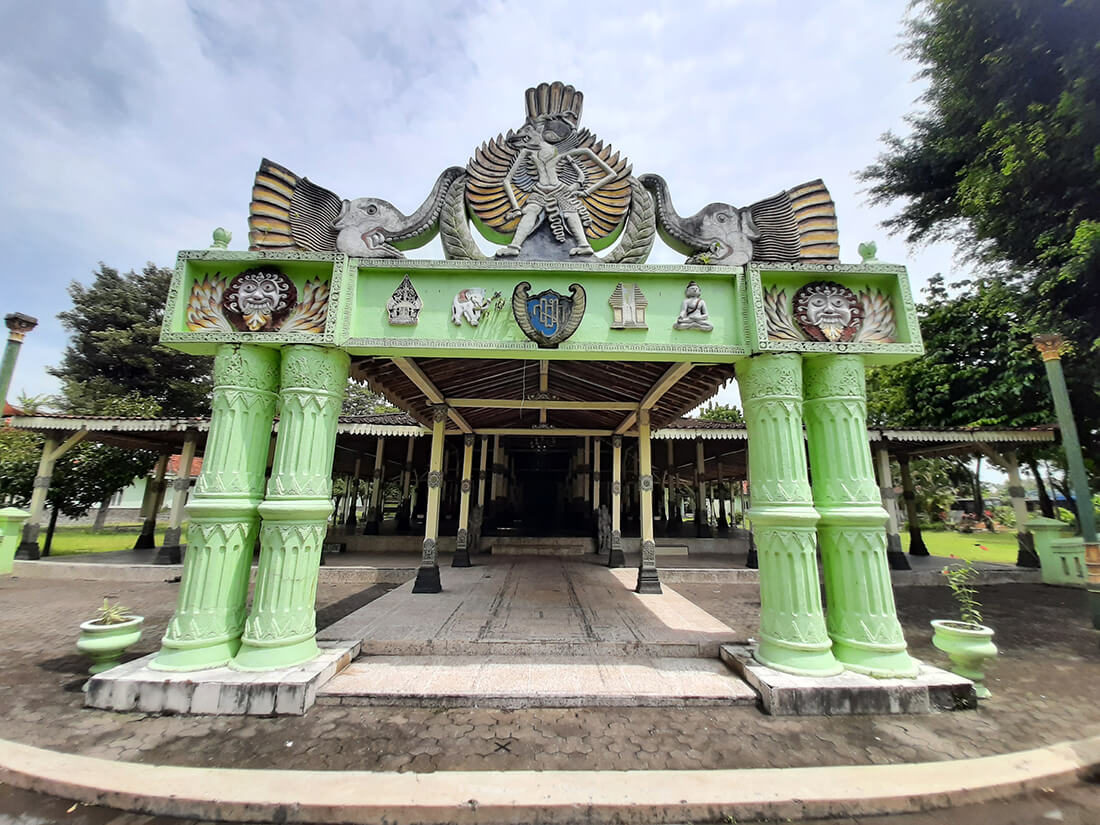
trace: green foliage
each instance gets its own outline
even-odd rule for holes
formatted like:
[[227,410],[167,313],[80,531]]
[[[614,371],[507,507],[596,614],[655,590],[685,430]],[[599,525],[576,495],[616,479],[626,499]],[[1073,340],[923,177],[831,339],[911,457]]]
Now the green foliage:
[[111,625],[122,624],[135,618],[130,609],[117,602],[113,604],[105,597],[103,603],[97,610],[93,619],[94,622],[101,625]]
[[965,623],[982,624],[981,606],[977,598],[977,591],[973,586],[973,581],[977,575],[977,571],[970,560],[966,560],[960,564],[950,565],[942,570],[959,608],[960,620]]
[[354,416],[374,414],[400,412],[397,408],[391,405],[384,396],[371,390],[365,385],[349,379],[342,406],[341,415]]
[[1010,506],[1006,505],[1002,505],[993,508],[994,519],[1004,526],[1012,528],[1016,527],[1015,510]]
[[0,431],[0,498],[12,500],[17,506],[25,507],[29,503],[42,446],[42,438],[35,433],[3,427]]
[[703,420],[707,420],[728,422],[740,424],[744,424],[744,417],[742,412],[736,405],[712,403],[703,408],[698,417]]
[[148,264],[140,273],[130,272],[122,275],[116,270],[101,264],[90,287],[74,281],[69,288],[74,308],[59,314],[62,323],[72,334],[60,365],[48,370],[63,381],[65,406],[71,411],[102,414],[102,405],[109,399],[136,393],[157,402],[165,415],[174,416],[201,416],[209,413],[211,359],[182,354],[158,343],[172,270]]
[[[1100,338],[1100,150],[1100,9],[1096,1],[1006,0],[917,0],[907,26],[906,54],[921,65],[920,75],[929,82],[920,113],[911,116],[909,136],[885,135],[885,152],[861,174],[875,203],[900,203],[900,211],[885,224],[914,243],[953,239],[985,273],[1012,272],[1017,280],[987,279],[960,295],[953,336],[945,325],[930,349],[933,359],[911,369],[931,368],[921,390],[908,395],[918,418],[929,404],[926,424],[1029,424],[1027,411],[1047,413],[1046,401],[1030,403],[1028,397],[1045,388],[1023,360],[1036,360],[1025,345],[1032,332],[1058,332],[1072,342],[1076,355],[1062,360],[1084,447],[1094,466],[1100,459],[1100,360],[1095,357]],[[896,413],[904,404],[884,390],[883,401]],[[995,307],[1012,307],[999,323],[992,323]],[[945,317],[947,310],[933,293],[930,305]],[[992,332],[987,348],[975,343]],[[1004,369],[1004,381],[994,381],[997,369]],[[976,310],[973,328],[964,321]],[[970,383],[975,392],[958,392]],[[937,316],[928,326],[935,334]]]
[[[950,508],[956,496],[956,486],[953,482],[949,472],[950,463],[947,459],[937,458],[911,459],[910,469],[918,511],[931,523],[942,523],[943,514]],[[893,474],[896,479],[901,472]]]

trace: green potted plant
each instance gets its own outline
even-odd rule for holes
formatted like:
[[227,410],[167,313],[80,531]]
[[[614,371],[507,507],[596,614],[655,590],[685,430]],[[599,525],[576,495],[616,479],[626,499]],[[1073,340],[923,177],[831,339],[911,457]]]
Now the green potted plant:
[[141,637],[144,617],[133,615],[128,608],[116,602],[112,604],[105,598],[101,607],[97,610],[94,618],[80,624],[80,635],[77,642],[77,649],[91,658],[92,662],[89,673],[96,674],[118,665],[122,654],[127,648],[137,642]]
[[953,663],[952,672],[974,681],[976,697],[984,699],[992,695],[983,683],[985,662],[997,655],[997,649],[992,640],[994,631],[983,624],[976,590],[973,586],[973,581],[978,572],[968,559],[963,564],[947,566],[943,572],[959,607],[959,620],[934,619],[931,623],[934,630],[933,645],[947,654]]

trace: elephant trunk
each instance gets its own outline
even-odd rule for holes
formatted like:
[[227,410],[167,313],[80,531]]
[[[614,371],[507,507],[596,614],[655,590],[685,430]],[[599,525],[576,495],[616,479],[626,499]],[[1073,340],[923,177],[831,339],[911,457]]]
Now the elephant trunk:
[[699,222],[699,215],[684,219],[677,213],[671,201],[667,183],[662,177],[656,174],[645,174],[638,179],[653,194],[658,227],[665,242],[674,249],[686,255],[691,255],[709,246],[709,240],[700,237],[693,229],[693,221],[696,226]]
[[[392,242],[408,241],[426,235],[427,242],[435,233],[447,190],[452,182],[465,171],[460,167],[450,167],[442,172],[425,201],[410,215],[402,228],[388,239]],[[420,244],[410,244],[415,246]]]

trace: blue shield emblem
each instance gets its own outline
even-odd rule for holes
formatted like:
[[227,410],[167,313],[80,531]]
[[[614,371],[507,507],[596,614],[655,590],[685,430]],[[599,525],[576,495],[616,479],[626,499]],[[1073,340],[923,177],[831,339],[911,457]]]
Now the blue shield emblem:
[[570,337],[577,329],[585,312],[586,298],[584,288],[575,283],[569,286],[570,295],[566,296],[549,289],[534,296],[529,295],[530,284],[522,281],[513,292],[513,313],[517,323],[526,336],[544,348],[556,348],[560,342]]

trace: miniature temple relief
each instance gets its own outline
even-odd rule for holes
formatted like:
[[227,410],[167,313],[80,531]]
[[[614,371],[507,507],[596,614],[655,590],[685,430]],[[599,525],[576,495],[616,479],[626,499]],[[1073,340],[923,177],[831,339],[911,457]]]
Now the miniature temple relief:
[[408,275],[405,275],[401,283],[393,293],[386,305],[389,324],[397,326],[412,326],[417,324],[419,312],[423,307],[423,302],[416,291]]
[[678,317],[673,326],[679,330],[697,330],[708,332],[713,331],[713,326],[709,319],[706,303],[701,296],[701,289],[697,282],[691,280],[685,290],[685,297]]
[[896,320],[892,304],[888,296],[875,289],[868,288],[857,294],[850,288],[831,281],[814,281],[799,288],[793,295],[793,316],[788,306],[786,290],[777,285],[765,290],[764,303],[768,339],[776,341],[812,341],[832,343],[860,342],[865,343],[894,343],[897,339]]
[[647,329],[646,312],[648,301],[638,284],[619,282],[612,293],[608,301],[612,309],[611,329]]
[[304,284],[300,294],[292,281],[277,268],[269,266],[249,269],[228,280],[217,274],[196,280],[193,285],[187,311],[187,326],[190,331],[209,330],[225,332],[323,332],[326,323],[329,295],[329,284],[319,280],[310,280]]

